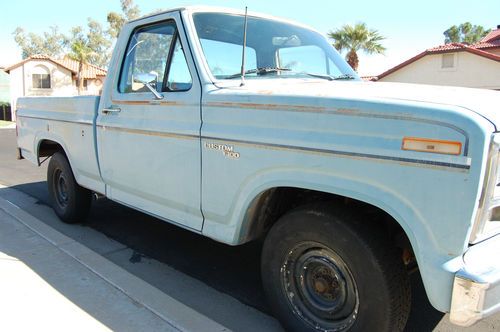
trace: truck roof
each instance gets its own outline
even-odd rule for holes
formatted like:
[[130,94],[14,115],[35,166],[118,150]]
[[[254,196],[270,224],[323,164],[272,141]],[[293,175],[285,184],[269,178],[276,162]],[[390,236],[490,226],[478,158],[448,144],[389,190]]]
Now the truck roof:
[[[193,6],[185,6],[172,8],[158,12],[153,13],[142,16],[139,18],[132,20],[126,23],[136,22],[145,19],[161,15],[167,13],[179,11],[179,12],[183,11],[191,13],[190,14],[198,12],[211,12],[232,14],[239,15],[245,15],[245,8],[239,9],[223,7],[215,6],[191,5]],[[323,34],[311,27],[295,21],[271,15],[258,12],[248,11],[248,16],[258,17],[268,19],[274,20],[291,24],[313,30]]]

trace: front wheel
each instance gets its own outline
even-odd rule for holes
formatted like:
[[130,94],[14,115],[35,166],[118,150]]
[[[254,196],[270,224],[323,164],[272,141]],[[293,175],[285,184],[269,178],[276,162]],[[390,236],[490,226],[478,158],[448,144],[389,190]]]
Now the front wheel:
[[75,179],[69,163],[64,154],[57,152],[51,157],[48,167],[47,174],[47,179],[49,195],[53,209],[60,219],[66,223],[75,223],[83,221],[87,217],[91,202],[91,192],[83,187],[79,186]]
[[285,215],[273,226],[265,240],[262,256],[262,277],[265,291],[269,301],[277,317],[288,330],[295,331],[398,331],[404,330],[410,307],[410,287],[408,277],[397,251],[392,247],[381,231],[372,225],[363,225],[354,216],[347,213],[339,213],[326,206],[317,206],[293,211]]

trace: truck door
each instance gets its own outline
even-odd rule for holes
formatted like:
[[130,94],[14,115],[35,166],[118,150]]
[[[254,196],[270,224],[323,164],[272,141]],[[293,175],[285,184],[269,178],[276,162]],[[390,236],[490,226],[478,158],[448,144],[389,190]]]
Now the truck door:
[[104,91],[96,121],[97,139],[101,175],[106,185],[107,197],[190,229],[201,230],[203,220],[200,208],[200,176],[201,172],[200,147],[200,98],[201,90],[182,26],[178,13],[163,14],[164,20],[158,23],[158,17],[152,18],[150,24],[135,26],[127,25],[121,34],[130,36],[127,44],[121,37],[110,67],[111,76]]

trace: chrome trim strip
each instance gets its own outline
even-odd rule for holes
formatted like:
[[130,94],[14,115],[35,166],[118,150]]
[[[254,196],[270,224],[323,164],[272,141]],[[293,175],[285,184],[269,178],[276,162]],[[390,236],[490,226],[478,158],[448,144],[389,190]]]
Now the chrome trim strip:
[[39,117],[23,115],[17,115],[18,118],[27,118],[40,120],[53,121],[66,123],[77,124],[87,125],[91,125],[93,124],[92,121],[83,121],[71,120],[51,119]]
[[122,100],[115,99],[111,100],[112,105],[113,104],[120,105],[126,105],[147,106],[174,106],[183,107],[192,106],[188,104],[181,102],[165,100]]
[[257,110],[267,110],[286,111],[304,113],[324,113],[340,115],[351,116],[397,120],[403,120],[437,125],[449,128],[463,135],[465,138],[463,155],[468,157],[469,141],[469,137],[464,130],[451,124],[435,120],[416,118],[411,116],[383,114],[363,112],[356,109],[325,107],[311,106],[289,105],[268,104],[246,103],[218,102],[206,102],[201,106],[229,108],[243,108]]
[[200,139],[199,135],[183,134],[174,133],[168,132],[163,132],[150,130],[136,129],[120,127],[104,125],[97,125],[98,128],[102,128],[104,130],[111,130],[130,133],[135,134],[151,136],[164,137],[172,138],[189,139]]
[[360,153],[351,152],[335,150],[331,150],[312,148],[296,146],[257,142],[240,140],[228,139],[213,137],[201,136],[202,139],[236,143],[239,144],[268,147],[274,149],[297,150],[307,152],[327,154],[358,158],[376,159],[380,160],[398,162],[403,162],[413,164],[419,164],[424,165],[458,169],[465,170],[470,170],[470,165],[457,164],[444,162],[406,158]]
[[[407,163],[458,169],[466,170],[470,170],[470,165],[466,165],[442,162],[438,162],[426,160],[415,159],[376,155],[350,152],[335,150],[330,150],[278,144],[257,142],[240,140],[218,138],[214,137],[202,136],[201,139],[223,141],[228,142],[232,142],[240,144],[268,147],[276,149],[296,150],[308,152],[328,154],[351,157],[374,159],[397,162],[403,162]],[[126,132],[134,134],[172,138],[189,139],[200,139],[199,135],[183,134],[137,129],[119,127],[104,125],[97,125],[96,127],[108,130],[112,130]],[[43,120],[92,125],[92,123],[75,121],[57,120],[50,120],[42,118],[26,116],[18,116]]]

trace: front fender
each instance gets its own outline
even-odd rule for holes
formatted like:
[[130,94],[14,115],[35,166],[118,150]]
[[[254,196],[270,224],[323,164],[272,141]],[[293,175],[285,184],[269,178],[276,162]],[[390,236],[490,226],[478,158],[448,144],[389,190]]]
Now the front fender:
[[[266,169],[247,179],[241,186],[231,207],[226,215],[216,216],[206,213],[203,234],[232,245],[241,243],[251,220],[246,215],[254,202],[263,193],[273,188],[284,187],[291,187],[319,191],[351,198],[374,206],[386,212],[402,227],[412,245],[430,301],[438,310],[445,311],[449,310],[451,295],[451,286],[453,279],[453,274],[447,262],[461,255],[468,227],[457,228],[455,231],[448,226],[437,228],[435,221],[422,205],[422,201],[417,199],[410,195],[413,191],[404,192],[404,185],[387,185],[388,181],[377,181],[377,177],[367,175],[355,177],[340,173],[311,171],[310,169],[291,168],[285,169]],[[463,233],[456,237],[457,243],[443,242],[443,238],[459,232]],[[229,221],[229,224],[216,223],[216,219]],[[427,172],[436,170],[424,170]]]

